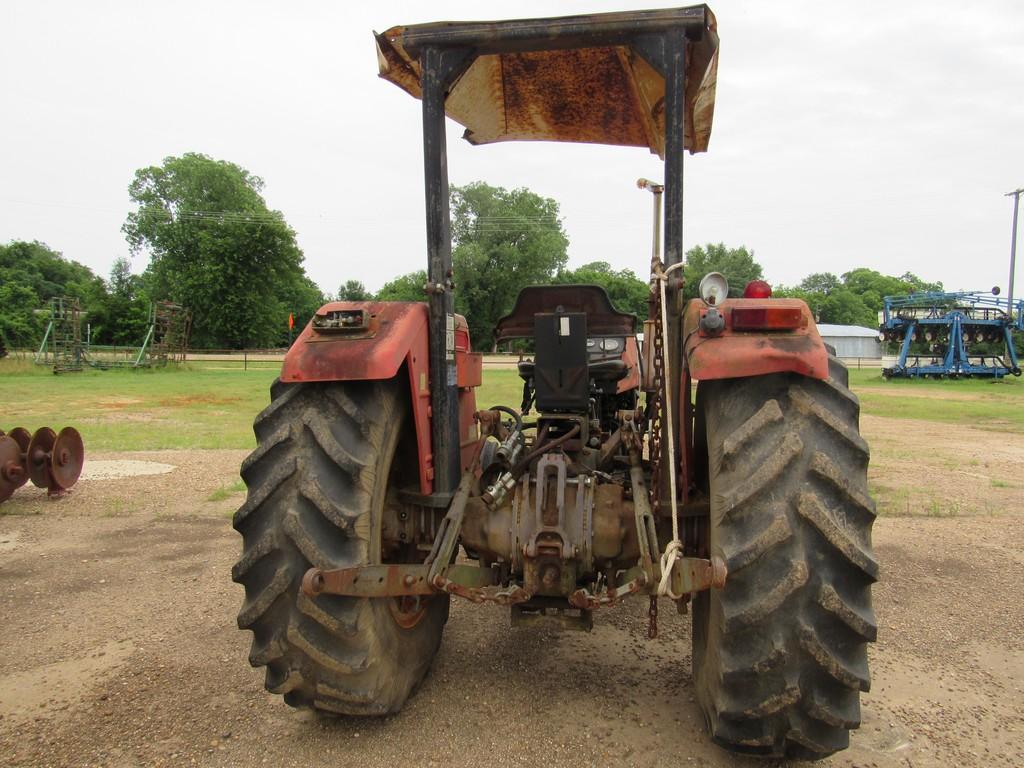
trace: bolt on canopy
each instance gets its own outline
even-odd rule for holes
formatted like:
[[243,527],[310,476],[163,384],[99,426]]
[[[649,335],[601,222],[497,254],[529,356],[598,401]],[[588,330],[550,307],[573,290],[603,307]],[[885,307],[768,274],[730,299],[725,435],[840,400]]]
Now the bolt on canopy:
[[474,145],[505,141],[557,141],[647,147],[661,158],[665,156],[665,77],[656,52],[662,33],[673,28],[683,28],[691,41],[686,54],[686,118],[684,146],[692,153],[707,151],[711,132],[717,75],[718,41],[716,20],[710,9],[703,5],[685,8],[496,22],[446,22],[394,27],[375,35],[380,76],[421,99],[421,53],[426,47],[464,48],[469,60],[446,93],[445,114],[466,128],[464,138]]

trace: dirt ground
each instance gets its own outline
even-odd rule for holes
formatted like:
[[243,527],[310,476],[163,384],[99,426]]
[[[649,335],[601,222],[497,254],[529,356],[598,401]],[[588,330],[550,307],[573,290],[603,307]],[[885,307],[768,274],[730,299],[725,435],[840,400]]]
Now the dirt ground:
[[[241,542],[230,526],[230,514],[243,497],[215,492],[232,486],[244,451],[177,451],[91,455],[94,461],[131,460],[174,465],[171,472],[125,479],[106,479],[82,480],[69,498],[49,502],[38,489],[22,488],[0,511],[0,765],[18,766],[153,765],[394,766],[631,765],[764,766],[765,762],[734,758],[708,742],[690,684],[689,617],[662,610],[658,640],[646,640],[646,601],[598,614],[592,634],[511,629],[507,610],[454,601],[442,648],[425,683],[400,714],[383,720],[325,719],[292,710],[262,689],[262,674],[246,664],[250,636],[234,626],[243,591],[229,579]],[[880,639],[871,651],[873,689],[863,697],[863,722],[849,749],[822,764],[829,766],[1020,766],[1024,764],[1024,535],[1019,514],[1024,491],[967,475],[960,482],[994,514],[938,515],[907,505],[913,516],[878,518],[874,539],[884,574],[874,593]],[[961,443],[980,457],[973,474],[1009,473],[1019,483],[1024,436],[999,436],[1007,447],[992,451],[992,435],[965,431]],[[882,419],[865,419],[865,434],[879,446],[898,428]],[[893,483],[899,474],[881,449],[871,474],[875,482]]]

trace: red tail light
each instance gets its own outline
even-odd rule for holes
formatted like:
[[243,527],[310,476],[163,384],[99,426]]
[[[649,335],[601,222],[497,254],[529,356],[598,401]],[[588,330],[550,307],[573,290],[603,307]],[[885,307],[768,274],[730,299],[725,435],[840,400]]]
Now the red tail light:
[[796,307],[769,307],[733,307],[731,315],[731,327],[735,330],[794,330],[803,326],[805,322],[801,309]]
[[749,282],[746,286],[743,294],[743,298],[754,299],[763,299],[770,298],[772,294],[771,286],[765,280],[754,280]]

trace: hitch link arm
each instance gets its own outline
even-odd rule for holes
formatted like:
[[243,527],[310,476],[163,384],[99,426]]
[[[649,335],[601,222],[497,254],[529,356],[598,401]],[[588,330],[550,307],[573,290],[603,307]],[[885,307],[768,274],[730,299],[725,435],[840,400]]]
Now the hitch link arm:
[[443,582],[457,548],[466,507],[474,479],[474,473],[472,468],[464,473],[446,515],[442,521],[434,541],[432,549],[423,564],[429,566],[428,581],[432,586]]
[[433,548],[423,564],[384,564],[325,570],[314,568],[308,570],[302,580],[302,592],[311,597],[324,594],[371,598],[408,596],[425,596],[445,592],[477,602],[492,602],[503,604],[525,602],[531,596],[517,585],[504,589],[496,585],[496,572],[491,569],[451,562],[457,548],[466,505],[473,485],[474,473],[471,468],[465,472],[434,540]]

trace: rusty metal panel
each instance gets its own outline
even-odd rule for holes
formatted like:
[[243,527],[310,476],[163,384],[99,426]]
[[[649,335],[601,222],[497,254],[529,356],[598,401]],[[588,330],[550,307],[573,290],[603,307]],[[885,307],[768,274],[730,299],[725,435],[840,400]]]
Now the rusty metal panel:
[[628,374],[617,383],[616,392],[619,394],[623,394],[632,390],[640,387],[640,373],[639,352],[637,338],[634,334],[626,338],[625,347],[622,358],[629,368]]
[[420,99],[420,51],[429,46],[472,48],[477,53],[472,63],[451,88],[445,102],[446,115],[467,128],[463,137],[473,144],[523,140],[559,141],[645,147],[663,158],[665,143],[665,78],[629,44],[637,36],[674,27],[681,30],[700,25],[702,34],[687,58],[686,106],[688,117],[684,146],[692,152],[707,151],[714,111],[718,42],[714,16],[705,6],[692,8],[501,22],[446,22],[438,24],[393,27],[376,36],[380,76]]
[[421,493],[429,493],[433,490],[434,460],[430,438],[430,396],[428,370],[427,309],[424,303],[377,302],[346,302],[328,303],[318,310],[317,317],[328,317],[335,313],[362,310],[368,319],[365,328],[350,332],[333,330],[327,331],[318,330],[311,319],[287,354],[282,368],[281,381],[294,383],[328,381],[383,380],[393,378],[398,372],[403,362],[407,363],[410,397],[416,435]]
[[457,350],[456,355],[457,379],[457,385],[460,389],[480,386],[482,382],[482,353],[468,352],[464,352]]
[[[313,320],[306,326],[285,357],[280,380],[291,383],[334,381],[383,380],[395,377],[404,362],[407,368],[412,415],[416,433],[421,493],[428,494],[434,489],[435,459],[431,446],[430,395],[426,304],[417,302],[330,302],[317,311],[316,318],[359,311],[365,318],[365,328],[358,324],[350,331],[336,328],[318,329]],[[478,386],[482,377],[481,357],[472,352],[465,318],[455,315],[456,358],[459,374],[459,423],[461,442],[466,446],[464,459],[469,456],[469,444],[475,444],[476,428],[472,415],[476,409],[473,387]]]
[[436,593],[428,579],[430,566],[417,564],[369,565],[344,569],[324,570],[312,568],[303,576],[302,589],[305,595],[313,597],[323,594],[333,594],[373,598],[408,595],[430,595]]
[[[304,329],[285,357],[281,377],[284,382],[379,380],[394,377],[416,339],[426,337],[427,307],[421,303],[379,302],[346,302],[330,302],[318,310],[314,318]],[[338,311],[365,309],[370,318],[370,326],[366,331],[351,334],[319,331],[314,327],[316,316],[324,317]]]

